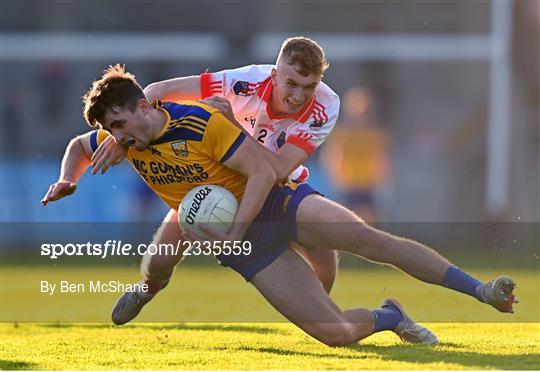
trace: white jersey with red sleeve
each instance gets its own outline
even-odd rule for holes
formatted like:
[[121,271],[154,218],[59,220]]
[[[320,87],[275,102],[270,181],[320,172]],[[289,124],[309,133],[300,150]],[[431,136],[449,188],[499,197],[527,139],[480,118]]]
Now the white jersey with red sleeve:
[[[272,113],[269,103],[272,96],[273,86],[271,80],[271,71],[274,65],[251,65],[236,69],[226,70],[214,73],[201,73],[201,89],[202,99],[211,96],[220,96],[226,98],[231,104],[236,120],[254,137],[268,148],[275,153],[286,143],[292,144],[304,150],[310,155],[316,148],[322,144],[334,127],[338,118],[340,102],[338,95],[322,82],[317,87],[313,96],[298,113],[290,116],[277,116]],[[301,166],[291,174],[291,179],[301,183],[307,179],[308,173],[305,167]]]

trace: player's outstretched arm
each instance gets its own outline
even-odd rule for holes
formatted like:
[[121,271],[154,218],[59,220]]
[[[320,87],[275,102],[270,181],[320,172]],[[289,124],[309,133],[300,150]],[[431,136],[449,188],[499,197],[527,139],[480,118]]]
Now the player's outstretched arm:
[[49,186],[49,190],[41,201],[41,205],[46,205],[51,201],[56,201],[75,192],[78,181],[91,163],[92,150],[90,143],[91,132],[84,134],[76,137],[70,141],[66,149],[62,162],[60,175],[58,181]]
[[191,100],[201,99],[201,84],[199,76],[190,76],[188,77],[182,77],[156,82],[149,85],[144,89],[144,92],[149,101],[156,99],[164,101]]

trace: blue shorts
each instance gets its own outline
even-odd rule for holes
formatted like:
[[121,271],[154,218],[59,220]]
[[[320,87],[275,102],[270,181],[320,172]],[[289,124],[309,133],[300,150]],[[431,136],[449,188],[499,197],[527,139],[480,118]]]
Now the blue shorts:
[[252,248],[250,254],[237,256],[231,255],[220,255],[216,257],[222,266],[230,267],[239,273],[249,282],[253,276],[273,262],[289,247],[289,241],[297,240],[296,221],[296,212],[301,201],[310,194],[319,193],[307,184],[287,184],[283,186],[274,186],[267,198],[260,212],[248,229],[244,237],[244,241],[250,241]]

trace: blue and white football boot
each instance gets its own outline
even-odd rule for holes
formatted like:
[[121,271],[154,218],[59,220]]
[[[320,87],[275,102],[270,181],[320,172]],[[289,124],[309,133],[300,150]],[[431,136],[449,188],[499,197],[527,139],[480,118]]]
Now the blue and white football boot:
[[519,303],[513,292],[516,286],[516,284],[514,280],[508,276],[503,275],[483,285],[479,285],[476,290],[485,303],[489,304],[501,312],[513,313],[513,303]]
[[392,332],[396,333],[403,341],[407,342],[420,344],[435,345],[439,344],[439,341],[435,334],[428,329],[420,325],[411,319],[405,312],[401,304],[393,299],[387,299],[380,305],[381,307],[391,305],[396,306],[403,316],[403,319]]

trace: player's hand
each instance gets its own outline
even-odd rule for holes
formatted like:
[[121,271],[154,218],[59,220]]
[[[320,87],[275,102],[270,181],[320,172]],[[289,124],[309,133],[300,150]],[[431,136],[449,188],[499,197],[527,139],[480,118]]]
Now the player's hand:
[[222,97],[216,96],[212,96],[198,102],[200,102],[209,105],[217,109],[229,120],[234,123],[236,122],[230,102],[226,99]]
[[110,166],[114,166],[120,163],[125,157],[129,147],[118,144],[115,140],[113,136],[108,136],[100,145],[97,149],[92,156],[92,169],[91,173],[96,174],[101,168],[101,174],[104,174]]
[[75,192],[77,185],[75,182],[67,181],[58,181],[50,186],[48,191],[44,197],[41,201],[41,203],[44,207],[46,205],[51,201],[55,201],[72,194]]
[[[216,230],[213,229],[208,226],[202,224],[198,226],[200,230],[206,234],[209,238],[208,240],[215,241],[241,241],[243,237],[243,233],[242,235],[233,233],[226,233]],[[234,230],[234,227],[233,229],[230,230]]]
[[181,236],[181,240],[192,242],[192,243],[196,241],[202,242],[206,240],[204,239],[203,239],[191,231],[187,229],[183,229],[182,232]]
[[199,241],[199,242],[210,241],[240,241],[242,238],[242,236],[234,234],[229,234],[214,230],[209,227],[199,223],[198,227],[203,233],[207,235],[208,238],[203,238],[197,235],[188,229],[184,229],[182,233],[182,239],[192,242]]

